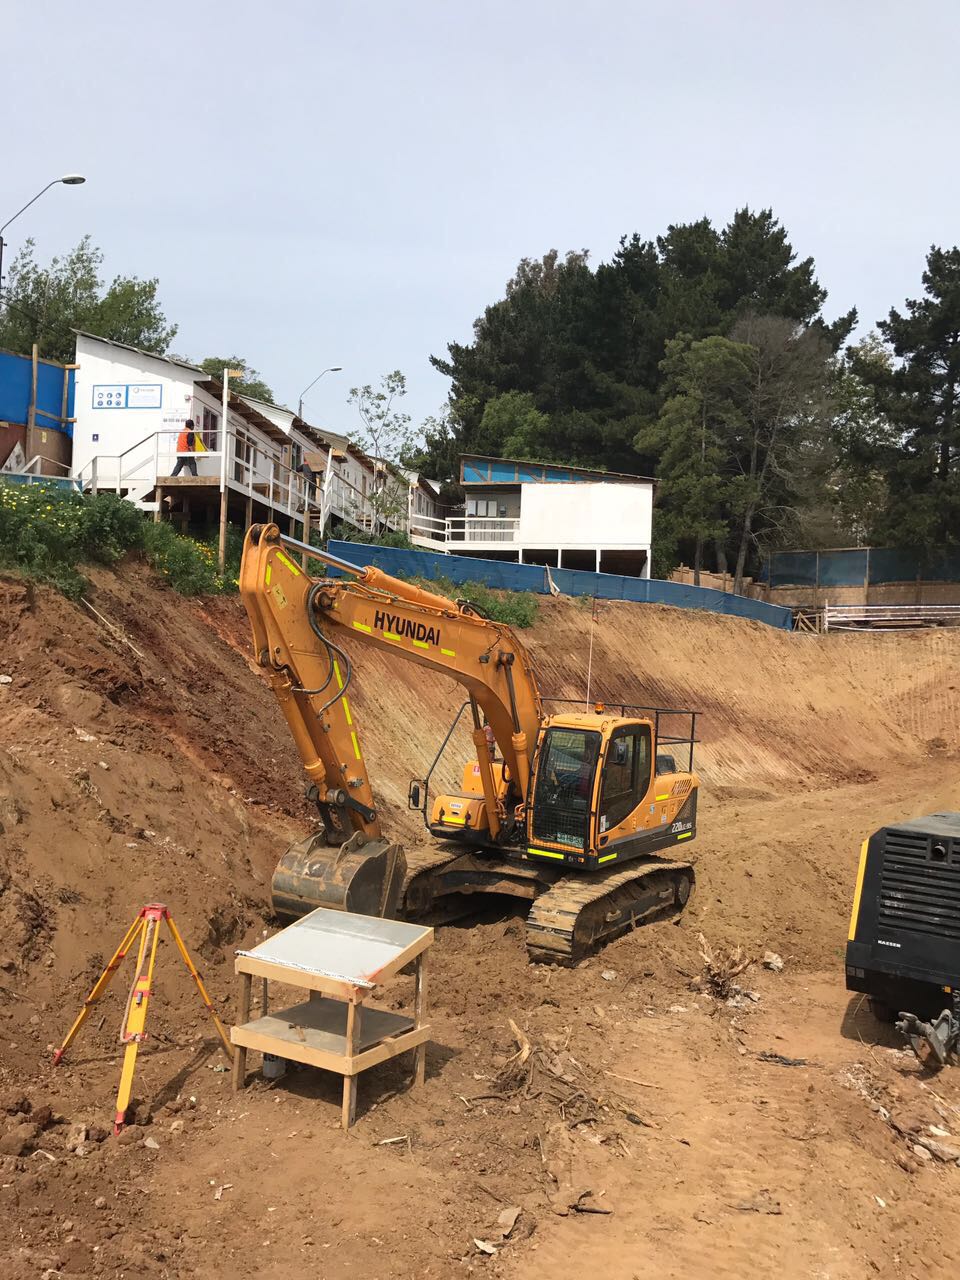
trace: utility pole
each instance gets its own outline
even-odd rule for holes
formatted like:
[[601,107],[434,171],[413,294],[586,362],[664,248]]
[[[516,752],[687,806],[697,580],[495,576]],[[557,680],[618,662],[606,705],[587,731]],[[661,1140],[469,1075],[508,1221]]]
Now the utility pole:
[[220,500],[218,554],[218,569],[221,577],[225,571],[228,503],[227,475],[228,443],[229,381],[231,377],[238,378],[243,377],[243,370],[224,368],[222,375],[222,413],[220,447]]

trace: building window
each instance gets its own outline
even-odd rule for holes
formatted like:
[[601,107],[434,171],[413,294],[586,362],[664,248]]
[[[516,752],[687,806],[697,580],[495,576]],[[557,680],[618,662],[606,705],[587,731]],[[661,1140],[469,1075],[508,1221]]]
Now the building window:
[[207,450],[216,452],[219,448],[219,414],[205,406],[201,406],[195,416],[195,423],[201,433],[204,446]]
[[466,513],[468,517],[494,518],[498,516],[497,503],[496,499],[486,499],[468,498],[466,504]]

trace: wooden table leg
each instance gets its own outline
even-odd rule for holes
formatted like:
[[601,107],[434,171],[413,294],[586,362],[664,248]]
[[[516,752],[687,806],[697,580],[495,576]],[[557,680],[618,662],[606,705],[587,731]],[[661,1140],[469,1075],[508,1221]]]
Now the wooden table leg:
[[[347,1130],[354,1124],[356,1115],[357,1083],[357,1074],[344,1075],[342,1103],[342,1127]],[[361,1013],[362,1009],[361,1005],[351,1002],[347,1005],[346,1045],[346,1056],[351,1059],[356,1056],[359,1044]]]
[[[251,998],[252,975],[245,973],[241,975],[238,1017],[238,1025],[242,1026],[249,1021]],[[246,1062],[246,1047],[235,1046],[232,1083],[234,1093],[238,1092],[245,1086]]]
[[262,980],[260,1008],[261,1017],[267,1016],[269,1009],[268,979],[265,976]]
[[[415,983],[415,1015],[414,1019],[415,1027],[419,1028],[425,1020],[426,1006],[426,951],[422,951],[417,959]],[[414,1066],[414,1084],[421,1087],[425,1081],[426,1046],[424,1042],[415,1049]]]

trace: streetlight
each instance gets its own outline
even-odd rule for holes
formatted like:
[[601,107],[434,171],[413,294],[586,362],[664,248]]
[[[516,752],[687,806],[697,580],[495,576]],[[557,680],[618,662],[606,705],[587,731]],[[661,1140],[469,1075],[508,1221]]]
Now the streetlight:
[[299,397],[298,410],[297,416],[302,419],[302,410],[304,397],[320,379],[328,372],[335,372],[342,371],[342,367],[337,366],[325,369],[306,387]]
[[52,180],[5,223],[0,226],[0,292],[2,292],[3,277],[2,272],[3,252],[4,246],[3,233],[9,225],[42,196],[51,187],[58,184],[71,185],[82,185],[86,180],[84,176],[79,174],[66,174],[59,178]]

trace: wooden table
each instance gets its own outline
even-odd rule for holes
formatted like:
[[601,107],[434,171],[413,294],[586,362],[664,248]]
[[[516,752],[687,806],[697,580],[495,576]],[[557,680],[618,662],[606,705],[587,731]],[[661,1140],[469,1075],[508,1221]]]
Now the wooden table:
[[[343,1075],[342,1125],[348,1129],[355,1121],[358,1074],[404,1052],[414,1050],[414,1083],[422,1086],[425,1076],[425,1052],[431,1028],[426,1023],[426,952],[433,940],[433,929],[320,908],[251,951],[237,952],[235,970],[240,979],[238,1024],[231,1028],[231,1040],[236,1048],[232,1086],[237,1093],[245,1084],[247,1050],[255,1050]],[[364,1002],[409,963],[415,963],[415,996],[412,1017],[373,1007],[364,1008]],[[270,1013],[267,984],[272,981],[308,990],[308,999]],[[263,981],[260,1016],[251,1019],[252,983],[255,976]]]

